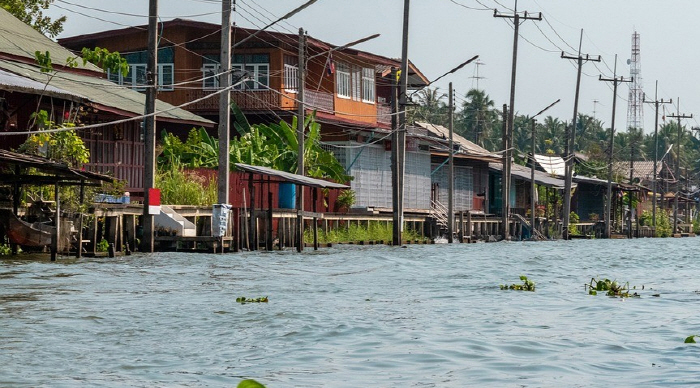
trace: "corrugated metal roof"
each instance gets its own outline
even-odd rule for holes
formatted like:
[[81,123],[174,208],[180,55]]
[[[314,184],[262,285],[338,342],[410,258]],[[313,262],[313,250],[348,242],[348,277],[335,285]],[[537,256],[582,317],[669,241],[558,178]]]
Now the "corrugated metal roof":
[[[38,51],[42,53],[49,51],[54,66],[65,66],[69,58],[77,56],[15,17],[4,9],[0,8],[0,52],[18,57],[25,58],[34,63],[35,58],[35,52]],[[103,70],[89,63],[80,68],[97,72],[99,75]]]
[[[536,170],[535,173],[535,182],[540,185],[557,189],[562,191],[565,187],[565,181],[556,177],[550,176],[549,174]],[[531,179],[531,169],[527,167],[515,164],[511,164],[511,175],[529,182]],[[504,165],[497,163],[489,163],[489,168],[498,171],[502,171]],[[572,183],[572,189],[578,186],[574,183]]]
[[249,165],[240,163],[236,163],[235,165],[240,171],[265,175],[276,177],[286,182],[298,184],[305,186],[321,188],[326,188],[349,189],[350,187],[348,186],[327,181],[308,177],[301,175],[281,171],[266,167]]
[[[470,141],[458,134],[453,133],[453,141],[460,146],[460,151],[467,155],[489,158],[495,160],[499,160],[501,157],[497,154],[491,152]],[[416,122],[415,124],[422,128],[426,129],[430,135],[443,139],[449,139],[449,129],[443,126],[439,125],[421,122]]]
[[75,169],[70,167],[65,163],[33,155],[23,154],[0,149],[0,164],[18,165],[24,167],[33,167],[42,172],[47,172],[57,174],[68,179],[95,181],[114,182],[114,178],[109,176],[97,173]]
[[0,90],[4,90],[8,91],[35,94],[42,94],[47,96],[61,98],[66,100],[77,101],[85,98],[84,97],[59,88],[32,80],[6,71],[0,70]]
[[535,154],[534,156],[537,163],[548,173],[554,175],[561,176],[565,176],[565,163],[562,157],[554,156],[539,155]]
[[[6,60],[0,60],[0,68],[42,84],[48,83],[58,89],[66,91],[71,95],[84,96],[87,101],[104,107],[114,108],[124,114],[142,115],[144,113],[145,95],[136,91],[115,84],[107,79],[89,76],[66,71],[57,71],[55,75],[42,73],[37,66]],[[161,112],[157,116],[159,120],[183,121],[197,125],[203,125],[213,124],[213,122],[189,112],[161,101],[156,101],[156,111]]]

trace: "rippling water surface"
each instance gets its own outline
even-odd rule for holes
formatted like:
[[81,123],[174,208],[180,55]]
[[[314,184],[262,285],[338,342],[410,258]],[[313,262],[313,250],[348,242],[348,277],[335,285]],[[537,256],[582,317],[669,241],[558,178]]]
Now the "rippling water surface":
[[[271,387],[486,387],[694,386],[700,384],[700,346],[682,343],[687,336],[700,333],[700,280],[699,239],[664,239],[415,246],[406,248],[344,246],[303,253],[248,253],[223,255],[174,253],[62,261],[0,260],[0,386],[46,386],[169,387],[236,386],[243,378],[253,378]],[[583,285],[593,277],[608,277],[645,287],[641,298],[624,300],[585,294]],[[526,275],[537,283],[537,292],[500,291],[498,284],[520,283],[519,275]],[[269,303],[238,304],[238,296],[253,298],[269,296]]]

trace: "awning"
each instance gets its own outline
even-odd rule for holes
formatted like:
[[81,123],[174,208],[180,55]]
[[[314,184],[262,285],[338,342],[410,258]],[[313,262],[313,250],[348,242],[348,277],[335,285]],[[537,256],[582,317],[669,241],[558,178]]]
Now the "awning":
[[35,81],[31,79],[14,74],[6,71],[0,70],[0,90],[15,92],[34,94],[41,94],[46,96],[59,98],[71,101],[78,101],[84,99],[83,96],[49,85]]
[[19,183],[29,185],[35,184],[58,183],[78,183],[84,181],[89,181],[94,183],[101,182],[115,182],[113,177],[97,173],[71,168],[66,164],[42,157],[12,152],[5,150],[0,150],[0,165],[12,165],[24,168],[32,167],[43,173],[52,174],[56,174],[53,177],[33,174],[31,175],[4,174],[0,180],[2,183]]
[[[565,190],[565,180],[552,176],[539,170],[535,170],[535,183],[547,187],[553,188],[559,190]],[[522,165],[511,164],[511,175],[519,179],[527,181],[531,181],[531,169]],[[490,163],[489,168],[497,171],[502,172],[503,168],[503,164],[494,163]],[[572,188],[577,187],[576,183],[572,183]]]
[[310,187],[323,188],[347,189],[351,188],[349,186],[326,181],[324,180],[312,178],[301,175],[281,171],[266,167],[249,165],[240,163],[236,163],[235,166],[240,170],[246,172],[253,173],[275,177],[283,181]]

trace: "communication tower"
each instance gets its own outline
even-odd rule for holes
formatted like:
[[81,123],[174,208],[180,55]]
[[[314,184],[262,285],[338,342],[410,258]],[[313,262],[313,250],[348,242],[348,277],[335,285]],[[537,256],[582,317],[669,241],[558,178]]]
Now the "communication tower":
[[630,84],[628,104],[627,129],[628,127],[643,129],[643,107],[644,97],[641,70],[640,43],[640,34],[635,31],[632,36],[632,42],[631,57],[627,62],[630,66],[630,76],[633,80]]

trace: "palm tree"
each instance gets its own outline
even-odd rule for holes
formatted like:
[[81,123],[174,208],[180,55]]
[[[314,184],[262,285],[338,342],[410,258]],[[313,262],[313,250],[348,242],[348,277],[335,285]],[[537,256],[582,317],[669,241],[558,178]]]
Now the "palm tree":
[[544,121],[541,130],[542,136],[538,135],[538,147],[541,153],[542,152],[553,155],[559,155],[563,153],[565,146],[565,132],[566,124],[557,118],[551,116],[547,116]]
[[457,132],[466,138],[486,148],[492,147],[497,144],[500,136],[493,133],[498,126],[499,118],[498,111],[494,110],[494,102],[483,90],[471,89],[466,95],[466,100],[462,106],[462,110],[458,119],[458,125]]
[[443,100],[446,98],[446,93],[439,93],[439,88],[431,88],[427,87],[418,91],[417,100],[418,106],[410,109],[408,113],[408,122],[421,121],[441,125],[447,124],[447,107]]

